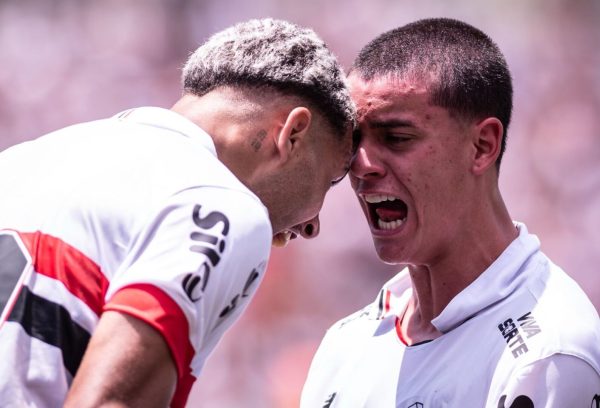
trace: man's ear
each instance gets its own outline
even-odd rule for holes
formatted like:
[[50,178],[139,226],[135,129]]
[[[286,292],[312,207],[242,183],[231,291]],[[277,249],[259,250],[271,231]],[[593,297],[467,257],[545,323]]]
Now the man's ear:
[[282,158],[286,160],[292,152],[293,152],[304,142],[312,120],[312,115],[310,110],[304,107],[296,107],[289,112],[279,135],[277,143],[277,147]]
[[475,125],[473,137],[473,144],[475,152],[472,169],[475,174],[480,175],[486,172],[488,168],[495,165],[497,159],[500,153],[503,134],[503,126],[499,119],[492,117],[488,117]]

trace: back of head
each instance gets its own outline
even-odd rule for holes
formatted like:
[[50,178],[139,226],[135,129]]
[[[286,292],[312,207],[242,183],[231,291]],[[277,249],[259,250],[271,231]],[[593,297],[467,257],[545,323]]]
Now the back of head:
[[512,83],[507,64],[497,45],[483,32],[463,22],[445,18],[421,20],[387,32],[379,36],[364,47],[353,64],[352,72],[367,81],[380,76],[409,80],[424,80],[428,85],[431,104],[448,109],[456,117],[468,119],[481,119],[492,116],[500,120],[504,128],[501,149],[497,162],[499,166],[506,144],[506,132],[510,122],[512,107]]
[[343,134],[354,122],[354,108],[346,87],[344,74],[335,57],[320,38],[312,30],[300,27],[288,22],[270,19],[253,20],[235,25],[214,35],[191,55],[183,70],[183,78],[184,92],[201,96],[220,86],[241,86],[262,89],[273,89],[284,94],[301,97],[317,109],[339,135]]

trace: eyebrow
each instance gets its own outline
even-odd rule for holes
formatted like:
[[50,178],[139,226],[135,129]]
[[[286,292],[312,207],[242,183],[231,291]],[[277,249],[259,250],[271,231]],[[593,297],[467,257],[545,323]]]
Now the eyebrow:
[[394,119],[387,120],[376,120],[370,121],[369,126],[371,128],[379,129],[382,128],[408,127],[416,127],[415,123],[410,120]]
[[357,127],[353,130],[352,135],[352,140],[351,157],[350,162],[352,161],[357,152],[359,144],[360,144],[362,138],[362,134],[359,128]]

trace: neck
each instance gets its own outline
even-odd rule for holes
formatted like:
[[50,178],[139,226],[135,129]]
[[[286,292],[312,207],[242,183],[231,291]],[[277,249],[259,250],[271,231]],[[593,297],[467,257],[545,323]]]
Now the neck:
[[202,96],[186,94],[170,109],[185,117],[203,129],[213,139],[219,160],[247,187],[259,198],[268,209],[271,223],[275,232],[282,229],[282,223],[277,215],[282,210],[276,206],[281,200],[276,193],[277,189],[273,185],[273,177],[277,177],[281,173],[277,145],[277,137],[288,113],[295,105],[292,99],[268,92],[258,93],[252,89],[221,87]]
[[406,338],[416,342],[434,338],[441,335],[430,322],[440,314],[453,298],[480,276],[501,254],[518,235],[499,192],[495,192],[496,197],[488,207],[483,206],[478,212],[472,212],[467,222],[471,227],[461,230],[459,236],[451,237],[450,251],[429,264],[409,265],[408,267],[413,287],[413,295],[402,323]]
[[257,151],[252,149],[253,138],[265,138],[262,134],[265,130],[252,127],[251,124],[259,122],[261,113],[254,103],[244,99],[240,92],[227,88],[223,88],[216,91],[212,91],[202,96],[187,94],[182,97],[171,109],[192,121],[210,135],[214,142],[218,157],[239,180],[252,190],[252,179],[261,159]]

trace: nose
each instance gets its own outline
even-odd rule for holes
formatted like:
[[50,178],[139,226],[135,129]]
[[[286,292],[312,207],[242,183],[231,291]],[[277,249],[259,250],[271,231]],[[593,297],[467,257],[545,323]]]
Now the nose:
[[297,225],[294,229],[305,239],[310,239],[314,238],[319,235],[320,227],[319,216],[317,215],[311,219],[302,223]]
[[356,153],[351,163],[350,174],[352,178],[364,179],[383,176],[386,168],[378,161],[374,152],[362,141],[358,148]]

